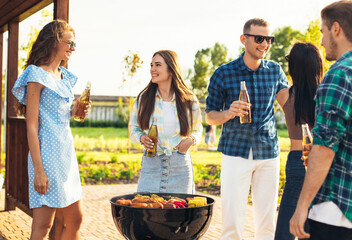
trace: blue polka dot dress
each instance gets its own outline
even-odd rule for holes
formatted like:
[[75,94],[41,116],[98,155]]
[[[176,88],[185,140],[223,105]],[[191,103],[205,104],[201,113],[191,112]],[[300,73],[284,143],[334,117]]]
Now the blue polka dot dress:
[[27,99],[27,82],[36,82],[45,86],[41,93],[39,105],[38,133],[42,163],[49,182],[49,187],[46,195],[39,194],[34,189],[34,169],[30,153],[28,159],[29,193],[29,200],[30,208],[37,208],[44,205],[55,208],[62,208],[68,206],[82,198],[82,191],[77,160],[74,148],[73,138],[69,124],[70,114],[70,108],[74,97],[72,89],[78,78],[61,66],[62,80],[56,80],[47,72],[41,68],[33,65],[29,65],[17,80],[12,90],[12,92],[19,102],[26,105]]

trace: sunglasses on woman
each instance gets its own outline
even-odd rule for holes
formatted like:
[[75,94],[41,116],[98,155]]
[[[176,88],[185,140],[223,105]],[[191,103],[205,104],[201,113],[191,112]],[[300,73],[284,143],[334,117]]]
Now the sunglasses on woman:
[[70,49],[76,48],[76,43],[73,41],[63,41],[68,44],[69,44]]
[[272,36],[267,36],[257,35],[247,34],[243,34],[246,36],[250,36],[254,37],[254,39],[255,43],[260,44],[265,40],[266,40],[267,44],[272,44],[274,41],[274,37]]

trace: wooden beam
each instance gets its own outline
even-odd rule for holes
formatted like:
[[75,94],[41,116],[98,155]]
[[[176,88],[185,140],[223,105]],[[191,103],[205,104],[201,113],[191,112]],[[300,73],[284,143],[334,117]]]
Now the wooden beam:
[[5,0],[5,3],[0,4],[0,32],[4,32],[8,30],[8,26],[7,23],[11,21],[16,20],[20,22],[27,18],[35,13],[53,2],[53,0]]
[[64,20],[67,22],[69,22],[69,0],[54,0],[54,19],[59,19]]

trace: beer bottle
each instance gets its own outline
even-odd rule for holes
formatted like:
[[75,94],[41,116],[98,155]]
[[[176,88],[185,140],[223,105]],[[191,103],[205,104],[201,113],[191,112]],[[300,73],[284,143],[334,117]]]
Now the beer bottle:
[[[244,102],[250,103],[250,101],[247,89],[245,83],[245,81],[241,81],[241,88],[240,92],[239,99],[240,100]],[[240,122],[241,124],[246,123],[251,123],[251,111],[249,108],[248,113],[249,114],[242,117],[240,117]]]
[[310,132],[308,124],[306,123],[301,125],[302,129],[302,133],[303,137],[302,142],[303,154],[303,158],[305,162],[308,158],[308,155],[312,145],[312,141],[313,143],[311,132]]
[[150,157],[154,157],[156,156],[157,146],[158,136],[157,123],[156,118],[153,118],[153,122],[148,132],[148,137],[152,140],[154,144],[153,147],[147,150],[146,156]]
[[85,89],[80,97],[77,101],[78,101],[78,106],[74,116],[74,120],[78,121],[83,122],[85,118],[85,114],[84,112],[86,104],[90,102],[90,95],[91,83],[89,82],[87,82]]

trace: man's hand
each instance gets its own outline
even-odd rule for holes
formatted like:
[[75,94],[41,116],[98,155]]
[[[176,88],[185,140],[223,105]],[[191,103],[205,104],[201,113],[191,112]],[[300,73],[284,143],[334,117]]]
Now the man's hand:
[[227,111],[226,109],[225,118],[228,119],[232,119],[237,116],[242,117],[246,115],[248,115],[248,111],[250,108],[251,104],[249,103],[244,102],[239,100],[235,101],[234,100]]
[[295,212],[290,221],[290,230],[291,234],[301,239],[310,237],[310,234],[306,233],[304,229],[304,226],[307,219],[308,213],[308,209],[302,209],[302,210],[297,208]]

